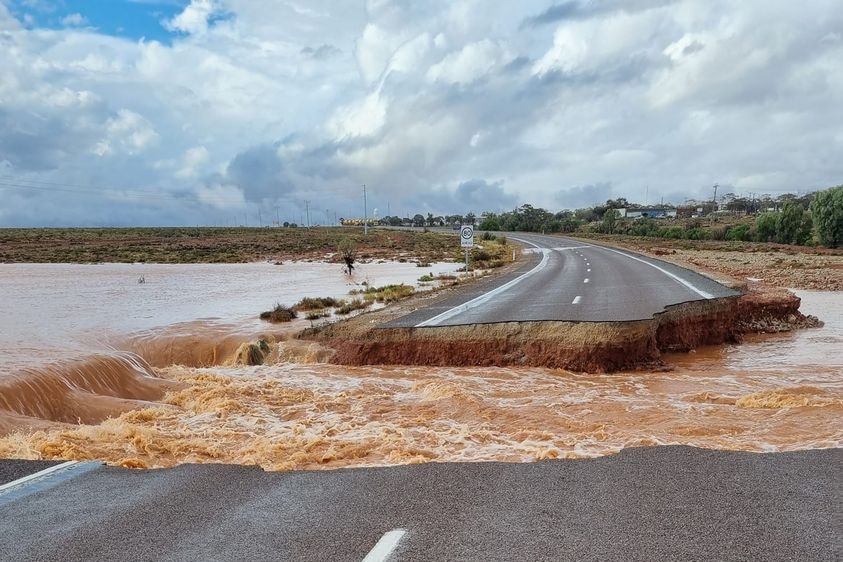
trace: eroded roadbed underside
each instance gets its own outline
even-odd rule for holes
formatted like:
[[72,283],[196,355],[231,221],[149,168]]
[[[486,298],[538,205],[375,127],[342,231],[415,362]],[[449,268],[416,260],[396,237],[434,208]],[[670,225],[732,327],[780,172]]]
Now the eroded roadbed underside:
[[332,363],[352,365],[389,364],[444,366],[526,366],[557,368],[588,372],[608,372],[660,365],[663,352],[688,351],[699,346],[738,342],[745,333],[780,331],[817,325],[816,319],[799,313],[800,299],[788,291],[767,289],[736,296],[673,305],[651,319],[626,322],[570,322],[560,321],[516,322],[411,328],[381,328],[378,321],[364,317],[307,332],[303,337],[318,340],[333,350]]

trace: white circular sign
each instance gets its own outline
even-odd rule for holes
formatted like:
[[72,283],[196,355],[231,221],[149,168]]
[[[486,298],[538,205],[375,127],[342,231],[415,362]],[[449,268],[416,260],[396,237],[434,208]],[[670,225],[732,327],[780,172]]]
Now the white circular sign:
[[473,226],[463,226],[461,232],[461,237],[466,240],[470,240],[473,236]]

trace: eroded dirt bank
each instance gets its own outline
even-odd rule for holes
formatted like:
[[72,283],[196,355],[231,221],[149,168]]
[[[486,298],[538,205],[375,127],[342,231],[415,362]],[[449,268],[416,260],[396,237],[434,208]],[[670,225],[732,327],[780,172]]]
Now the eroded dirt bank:
[[650,320],[606,323],[564,322],[537,322],[417,328],[375,328],[372,319],[365,316],[353,321],[306,332],[303,337],[317,340],[335,350],[331,362],[347,365],[505,366],[549,367],[584,372],[608,372],[658,366],[663,352],[688,351],[699,346],[738,342],[744,333],[775,332],[819,325],[819,320],[799,313],[800,298],[785,290],[754,288],[740,296],[674,305]]

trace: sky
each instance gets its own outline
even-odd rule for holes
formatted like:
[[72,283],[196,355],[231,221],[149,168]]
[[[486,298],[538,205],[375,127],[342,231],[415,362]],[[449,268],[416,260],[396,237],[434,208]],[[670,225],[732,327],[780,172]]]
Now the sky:
[[459,214],[509,210],[524,202],[554,210],[575,209],[619,197],[650,204],[711,197],[715,182],[721,194],[805,192],[843,183],[843,13],[839,0],[520,0],[0,0],[0,226],[265,225],[275,220],[317,224],[363,215],[363,188],[366,184],[369,215]]

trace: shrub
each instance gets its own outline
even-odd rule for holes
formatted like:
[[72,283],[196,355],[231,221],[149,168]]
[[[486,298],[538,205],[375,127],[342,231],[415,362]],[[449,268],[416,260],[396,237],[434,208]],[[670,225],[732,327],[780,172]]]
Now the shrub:
[[487,241],[491,241],[496,239],[496,236],[490,232],[486,231],[487,232],[484,232],[481,238],[482,240]]
[[365,301],[360,299],[355,299],[344,303],[335,310],[337,315],[347,315],[354,311],[364,309],[368,307],[371,303]]
[[727,227],[723,226],[718,226],[713,228],[709,229],[708,238],[712,240],[721,240],[721,241],[726,239]]
[[297,314],[293,308],[278,303],[272,310],[264,312],[260,314],[260,319],[275,323],[289,322],[298,317]]
[[311,311],[306,315],[306,319],[312,321],[328,317],[331,315],[323,311]]
[[725,240],[730,241],[748,241],[751,239],[750,226],[745,224],[740,224],[728,228],[725,235]]
[[777,215],[772,213],[763,213],[756,218],[756,228],[757,240],[763,242],[770,242],[774,240],[776,236],[777,226]]
[[387,303],[396,301],[412,295],[415,291],[414,287],[402,284],[398,285],[389,285],[377,288],[373,287],[368,288],[363,292],[363,296],[366,301]]
[[293,309],[297,311],[312,311],[337,306],[339,301],[332,297],[324,297],[316,298],[306,297],[294,305]]

